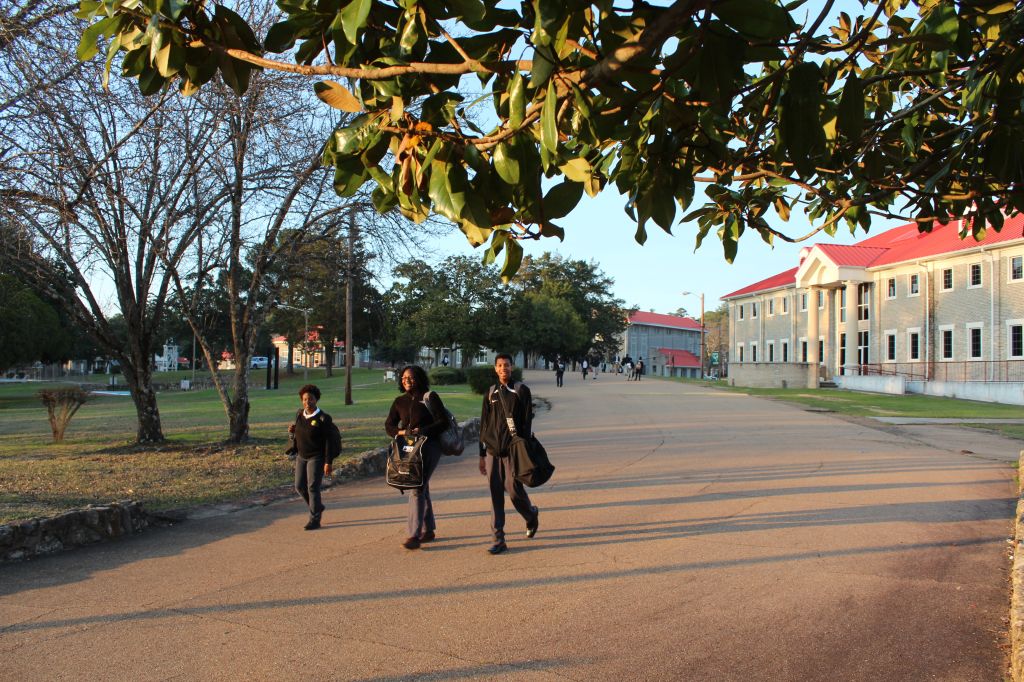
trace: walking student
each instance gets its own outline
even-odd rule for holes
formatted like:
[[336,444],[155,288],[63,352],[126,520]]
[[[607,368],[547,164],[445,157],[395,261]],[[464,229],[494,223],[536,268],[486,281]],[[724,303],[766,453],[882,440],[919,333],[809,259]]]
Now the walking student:
[[479,471],[488,478],[492,510],[491,525],[494,541],[488,552],[494,556],[507,550],[505,539],[505,506],[504,495],[507,493],[515,509],[526,520],[526,538],[533,538],[539,527],[539,510],[533,506],[523,485],[515,479],[511,456],[512,433],[509,428],[509,420],[514,426],[515,432],[525,438],[532,433],[533,408],[531,391],[524,383],[512,381],[512,355],[502,353],[497,355],[494,368],[499,383],[491,387],[484,396],[481,417]]
[[[429,391],[429,380],[425,371],[419,366],[411,365],[404,368],[400,375],[399,390],[404,392],[394,400],[385,422],[385,430],[391,438],[398,436],[426,436],[427,440],[421,451],[423,459],[423,485],[419,488],[411,490],[408,504],[406,536],[402,546],[410,550],[418,549],[423,542],[429,542],[435,539],[436,524],[430,496],[429,481],[440,460],[442,454],[438,438],[447,427],[447,412],[437,393]],[[429,397],[425,404],[424,399],[429,392]]]
[[565,370],[565,364],[563,359],[559,357],[556,361],[555,369],[556,383],[556,387],[563,387],[563,382]]
[[331,475],[333,462],[342,450],[340,432],[329,415],[317,406],[322,393],[316,385],[308,384],[301,387],[299,391],[302,408],[297,412],[295,421],[289,428],[293,443],[287,454],[294,454],[294,486],[309,508],[309,518],[304,528],[308,531],[320,528],[322,514],[325,508],[321,500],[322,477]]

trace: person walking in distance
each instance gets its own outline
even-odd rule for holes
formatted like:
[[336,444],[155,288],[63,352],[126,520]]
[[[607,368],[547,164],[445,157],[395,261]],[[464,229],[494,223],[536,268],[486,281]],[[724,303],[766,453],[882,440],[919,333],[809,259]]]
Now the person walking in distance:
[[565,370],[565,362],[560,356],[556,361],[555,367],[556,385],[558,387],[562,387]]
[[295,422],[288,427],[293,443],[287,454],[294,454],[294,486],[309,508],[309,520],[303,528],[308,531],[320,528],[322,512],[325,508],[321,500],[322,477],[331,475],[333,461],[341,452],[340,432],[329,415],[321,410],[317,404],[321,396],[319,388],[311,383],[301,387],[299,391],[302,408],[297,412]]
[[408,550],[418,549],[422,543],[434,541],[436,527],[429,485],[430,479],[440,460],[442,453],[437,438],[447,427],[446,409],[437,393],[430,390],[429,379],[425,371],[419,366],[411,365],[402,369],[398,385],[403,394],[394,400],[385,422],[385,430],[392,439],[398,436],[427,436],[427,440],[421,452],[423,459],[423,486],[412,490],[408,503],[406,537],[402,545]]
[[584,381],[587,379],[589,369],[589,365],[588,360],[584,358],[581,363],[582,377]]
[[484,396],[481,417],[479,470],[481,474],[488,477],[492,509],[492,520],[491,525],[494,541],[488,552],[494,556],[507,550],[505,539],[505,507],[504,496],[506,491],[515,509],[526,521],[526,538],[533,538],[539,527],[539,510],[533,506],[523,485],[515,479],[511,456],[512,432],[509,427],[510,421],[516,433],[525,438],[531,434],[533,416],[532,395],[526,384],[512,381],[512,356],[503,353],[496,356],[494,369],[499,383],[490,388]]

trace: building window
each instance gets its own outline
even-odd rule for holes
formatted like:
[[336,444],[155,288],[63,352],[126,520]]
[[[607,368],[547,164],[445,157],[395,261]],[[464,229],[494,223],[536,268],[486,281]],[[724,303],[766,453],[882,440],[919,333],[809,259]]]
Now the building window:
[[769,304],[768,309],[768,316],[774,316],[775,312],[775,301],[774,297],[769,299],[768,304]]
[[824,309],[825,305],[824,292],[820,290],[817,293],[817,301],[819,309]]
[[969,357],[972,359],[981,359],[983,356],[983,348],[982,327],[979,325],[968,327],[969,339]]
[[800,342],[801,351],[800,352],[801,362],[806,363],[808,362],[808,344],[806,339],[801,339]]
[[942,359],[947,360],[953,359],[954,355],[954,334],[953,329],[949,328],[941,329],[941,347]]
[[969,288],[976,288],[982,286],[982,267],[980,263],[970,264],[970,281]]
[[771,342],[767,342],[767,362],[775,362],[774,346],[774,342],[769,341]]
[[870,334],[868,331],[860,331],[858,334],[858,364],[863,365],[869,364],[870,360],[869,354]]
[[1013,320],[1008,326],[1008,349],[1010,358],[1024,358],[1024,325],[1021,321]]
[[913,274],[909,276],[909,290],[908,297],[917,296],[920,294],[920,283],[919,274]]
[[807,293],[801,293],[800,296],[800,311],[804,313],[807,309]]
[[751,318],[757,318],[758,316],[758,303],[756,302],[752,302],[751,305]]
[[1009,258],[1009,277],[1010,281],[1019,281],[1024,280],[1024,256],[1017,256]]
[[788,354],[789,345],[788,341],[781,341],[781,362],[785,363],[789,362],[789,352]]
[[781,313],[784,315],[788,314],[788,296],[783,296],[781,299],[782,308]]
[[908,330],[908,361],[920,361],[920,331],[916,329],[912,330]]
[[839,363],[840,367],[845,367],[847,363],[847,346],[846,339],[847,337],[845,333],[841,333],[839,337]]
[[738,359],[740,363],[744,362],[744,351],[745,349],[743,343],[739,344],[737,349],[738,351]]
[[896,332],[886,332],[885,336],[886,340],[886,360],[894,362],[896,359]]
[[895,299],[897,294],[896,293],[896,278],[888,278],[887,281],[886,295],[887,299]]
[[758,348],[757,343],[751,343],[751,362],[757,363],[758,359]]
[[846,318],[846,307],[847,303],[846,296],[846,289],[844,288],[840,290],[840,300],[839,304],[840,314],[840,322],[845,324]]
[[869,307],[870,297],[868,284],[859,284],[857,290],[858,320],[868,320],[870,312]]
[[819,337],[818,346],[819,346],[818,351],[818,364],[824,364],[824,339]]
[[953,268],[947,268],[942,270],[942,282],[941,291],[950,291],[954,289]]
[[738,319],[743,321],[744,317],[744,305],[740,304],[738,307]]

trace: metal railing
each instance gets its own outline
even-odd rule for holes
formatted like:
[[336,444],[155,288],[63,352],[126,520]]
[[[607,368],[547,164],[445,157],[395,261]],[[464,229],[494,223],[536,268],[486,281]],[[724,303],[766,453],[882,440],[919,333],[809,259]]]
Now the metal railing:
[[859,365],[859,374],[864,375],[903,376],[913,381],[986,382],[1024,382],[1024,360],[980,361],[946,361],[903,363],[898,362],[867,364]]

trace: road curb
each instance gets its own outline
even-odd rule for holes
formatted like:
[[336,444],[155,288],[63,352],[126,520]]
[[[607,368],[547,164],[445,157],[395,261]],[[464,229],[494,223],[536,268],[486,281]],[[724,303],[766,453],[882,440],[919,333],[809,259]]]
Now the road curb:
[[1011,603],[1010,608],[1010,642],[1011,646],[1010,661],[1012,679],[1016,682],[1024,682],[1024,548],[1022,544],[1024,540],[1024,472],[1024,450],[1021,450],[1018,464],[1018,498],[1014,530]]

